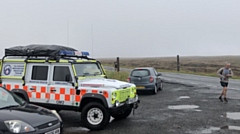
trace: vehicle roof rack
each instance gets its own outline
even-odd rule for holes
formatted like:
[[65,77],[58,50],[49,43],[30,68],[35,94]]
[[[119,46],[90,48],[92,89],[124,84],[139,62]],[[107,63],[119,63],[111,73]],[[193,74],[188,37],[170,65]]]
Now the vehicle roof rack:
[[[73,48],[60,45],[52,45],[30,44],[32,45],[22,46],[17,46],[5,49],[5,56],[25,56],[33,58],[35,57],[37,59],[38,57],[42,57],[57,58],[55,59],[61,58],[65,58],[66,60],[66,57],[70,58],[72,57],[91,60],[95,60],[95,59],[87,57],[88,55],[89,57],[89,52],[80,52]],[[74,60],[73,58],[72,60]]]

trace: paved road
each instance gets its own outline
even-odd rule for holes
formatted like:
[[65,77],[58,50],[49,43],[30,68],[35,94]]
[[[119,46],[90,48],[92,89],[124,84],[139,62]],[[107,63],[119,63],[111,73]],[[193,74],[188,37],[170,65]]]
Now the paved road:
[[205,133],[220,134],[240,134],[240,125],[240,108],[239,110],[240,103],[239,99],[229,99],[228,103],[218,101],[218,94],[211,91],[216,90],[220,93],[220,90],[215,89],[191,86],[182,85],[176,84],[164,83],[164,90],[160,91],[157,95],[154,95],[142,93],[139,95],[141,102],[140,107],[135,111],[135,115],[130,115],[127,119],[119,121],[111,121],[109,125],[104,130],[100,131],[92,132],[85,128],[81,127],[80,113],[69,111],[61,111],[60,114],[64,121],[65,125],[65,134],[81,134],[85,133],[96,134],[200,134]]
[[[187,74],[173,73],[164,72],[161,74],[163,74],[162,78],[165,82],[181,84],[188,86],[193,86],[209,88],[216,89],[221,89],[220,82],[219,78],[215,77],[202,76],[196,75]],[[230,98],[236,99],[240,98],[240,80],[232,79],[230,79],[229,85],[229,89],[232,90],[233,90],[229,95]],[[130,72],[131,70],[132,69],[122,68],[121,67],[121,71],[125,71]],[[106,66],[108,67],[104,67],[108,70],[113,70],[113,67],[112,67]]]
[[[139,134],[199,134],[205,133],[210,134],[240,134],[240,91],[238,88],[240,84],[240,80],[231,80],[230,89],[228,92],[229,102],[227,103],[218,101],[218,99],[221,89],[218,78],[182,74],[172,73],[163,73],[164,85],[164,90],[155,95],[141,93],[139,97],[141,101],[140,107],[135,111],[135,115],[130,115],[127,119],[119,121],[112,120],[105,130],[92,132],[85,128],[81,127],[80,113],[69,111],[61,111],[60,114],[64,121],[65,125],[65,134],[80,134],[84,133],[97,134],[123,134],[121,133],[132,134],[134,133]],[[125,69],[125,71],[130,71],[129,69]],[[111,68],[106,68],[111,71]]]
[[[169,82],[182,84],[194,86],[205,86],[213,88],[221,88],[220,84],[219,83],[219,78],[214,77],[202,76],[196,75],[186,74],[163,72],[163,77],[162,77],[165,81]],[[240,80],[230,79],[229,89],[236,89],[236,90],[240,89]],[[121,68],[121,71],[123,71],[129,72],[133,69]],[[115,69],[113,67],[105,66],[105,69],[107,70],[111,70]]]

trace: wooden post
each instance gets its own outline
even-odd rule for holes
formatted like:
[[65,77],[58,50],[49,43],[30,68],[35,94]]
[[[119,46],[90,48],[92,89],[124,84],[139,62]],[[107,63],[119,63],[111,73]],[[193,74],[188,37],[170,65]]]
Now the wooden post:
[[180,71],[180,66],[179,55],[177,55],[177,71]]
[[120,66],[119,57],[117,57],[117,72],[121,71],[120,70]]

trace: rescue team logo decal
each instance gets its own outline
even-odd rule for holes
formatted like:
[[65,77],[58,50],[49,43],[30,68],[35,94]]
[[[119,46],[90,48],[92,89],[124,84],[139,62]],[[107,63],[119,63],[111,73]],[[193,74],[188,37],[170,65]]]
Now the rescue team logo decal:
[[12,69],[10,65],[6,65],[4,68],[4,73],[5,75],[9,75],[10,74]]

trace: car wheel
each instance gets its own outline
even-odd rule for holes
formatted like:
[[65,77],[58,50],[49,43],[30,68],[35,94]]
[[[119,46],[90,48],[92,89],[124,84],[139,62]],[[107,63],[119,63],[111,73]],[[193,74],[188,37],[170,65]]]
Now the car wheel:
[[153,94],[157,94],[158,90],[157,86],[155,85],[153,92]]
[[81,121],[82,121],[84,126],[93,131],[100,130],[101,130],[106,127],[109,122],[110,118],[110,115],[107,109],[100,103],[94,102],[90,102],[92,103],[89,103],[85,106],[84,107],[81,114]]
[[132,107],[129,108],[122,112],[120,113],[114,114],[111,116],[117,120],[124,119],[128,117],[131,113],[132,111]]

